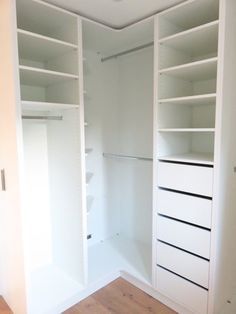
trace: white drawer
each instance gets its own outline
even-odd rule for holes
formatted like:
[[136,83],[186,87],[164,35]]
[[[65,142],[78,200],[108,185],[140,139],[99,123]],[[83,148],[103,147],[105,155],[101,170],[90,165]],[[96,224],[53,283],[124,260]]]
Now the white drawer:
[[210,232],[206,230],[180,222],[160,216],[158,216],[157,225],[157,239],[161,240],[188,251],[209,259],[210,257]]
[[157,266],[156,279],[156,285],[159,292],[162,293],[171,299],[175,301],[194,313],[202,314],[206,314],[207,312],[208,295],[208,291],[191,283],[186,280],[179,277]]
[[158,162],[158,185],[161,187],[187,192],[195,194],[207,196],[212,197],[213,173],[213,168],[210,167],[196,166],[174,163]]
[[158,213],[194,224],[202,226],[207,228],[211,228],[211,215],[212,201],[207,199],[202,198],[163,190],[159,189],[157,198],[158,202]]
[[194,282],[202,286],[203,287],[208,288],[209,272],[209,262],[205,260],[190,254],[178,249],[157,241],[157,264]]

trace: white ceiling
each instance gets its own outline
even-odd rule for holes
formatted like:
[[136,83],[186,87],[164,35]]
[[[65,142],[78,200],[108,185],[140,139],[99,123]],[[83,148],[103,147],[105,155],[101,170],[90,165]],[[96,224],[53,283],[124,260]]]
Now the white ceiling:
[[48,2],[59,6],[99,22],[111,27],[119,29],[124,27],[144,18],[154,14],[162,10],[184,1],[185,0],[45,0]]

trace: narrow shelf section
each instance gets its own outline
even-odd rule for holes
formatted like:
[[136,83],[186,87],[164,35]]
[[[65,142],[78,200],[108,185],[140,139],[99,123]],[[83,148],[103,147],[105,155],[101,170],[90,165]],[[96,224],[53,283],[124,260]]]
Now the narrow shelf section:
[[193,56],[198,55],[206,55],[217,51],[218,37],[218,29],[219,21],[218,20],[193,28],[189,30],[178,33],[174,35],[169,36],[159,40],[159,44],[164,44],[172,47],[178,50],[183,50]]
[[204,105],[215,104],[216,100],[216,94],[214,93],[210,94],[198,95],[191,96],[181,97],[170,98],[160,99],[159,102],[160,104],[164,103],[180,105]]
[[174,155],[168,156],[160,157],[157,159],[164,161],[171,161],[187,163],[192,163],[210,165],[214,165],[214,158],[212,153],[200,153],[190,152],[192,153],[187,153]]
[[20,29],[18,29],[18,38],[19,54],[22,58],[31,60],[35,60],[43,62],[47,60],[51,59],[64,54],[72,50],[77,50],[78,46],[67,42],[56,39],[31,32]]
[[23,100],[22,102],[21,100],[22,109],[25,110],[37,110],[35,111],[42,110],[64,110],[75,109],[79,108],[79,105],[73,104],[54,103],[50,102],[43,102],[31,101],[27,101]]
[[40,86],[47,86],[61,82],[65,81],[78,79],[78,76],[76,75],[60,72],[47,70],[39,68],[24,66],[20,65],[19,67],[20,73],[20,78],[21,84],[27,85]]
[[212,58],[204,60],[189,63],[160,70],[159,73],[160,74],[170,75],[176,77],[180,78],[185,80],[196,81],[200,80],[204,78],[204,80],[211,79],[215,77],[216,77],[217,69],[217,60],[219,60],[215,57],[216,58]]
[[162,129],[158,129],[158,132],[202,132],[206,133],[211,132],[209,133],[214,132],[215,132],[215,129],[213,128],[164,128]]

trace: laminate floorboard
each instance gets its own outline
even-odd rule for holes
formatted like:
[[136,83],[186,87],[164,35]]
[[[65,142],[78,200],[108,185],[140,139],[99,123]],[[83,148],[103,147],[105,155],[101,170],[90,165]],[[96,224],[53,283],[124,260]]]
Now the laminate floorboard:
[[166,306],[135,287],[126,281],[121,278],[119,278],[90,296],[73,307],[65,312],[63,314],[176,314],[176,312],[170,309]]

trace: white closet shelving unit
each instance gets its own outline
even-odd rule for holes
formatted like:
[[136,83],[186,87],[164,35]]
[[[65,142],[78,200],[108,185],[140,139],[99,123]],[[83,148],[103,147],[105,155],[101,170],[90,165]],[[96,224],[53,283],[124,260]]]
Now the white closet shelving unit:
[[235,163],[236,157],[235,132],[236,68],[235,64],[236,38],[236,0],[189,0],[119,31],[89,20],[40,0],[0,0],[0,6],[0,58],[0,102],[1,106],[0,127],[0,292],[9,304],[15,314],[56,314],[61,313],[100,288],[121,276],[177,312],[185,314],[231,314],[236,312],[236,249],[235,245],[236,197]]
[[154,206],[153,223],[154,227],[153,242],[153,261],[154,279],[153,283],[156,289],[194,313],[218,313],[213,307],[213,301],[216,291],[212,284],[214,277],[218,275],[213,272],[217,262],[214,247],[220,232],[218,199],[220,170],[221,121],[224,111],[225,102],[222,98],[222,69],[227,53],[222,54],[225,37],[224,11],[226,5],[232,5],[232,1],[221,1],[215,0],[201,1],[188,1],[157,15],[155,22],[155,70],[154,149]]

